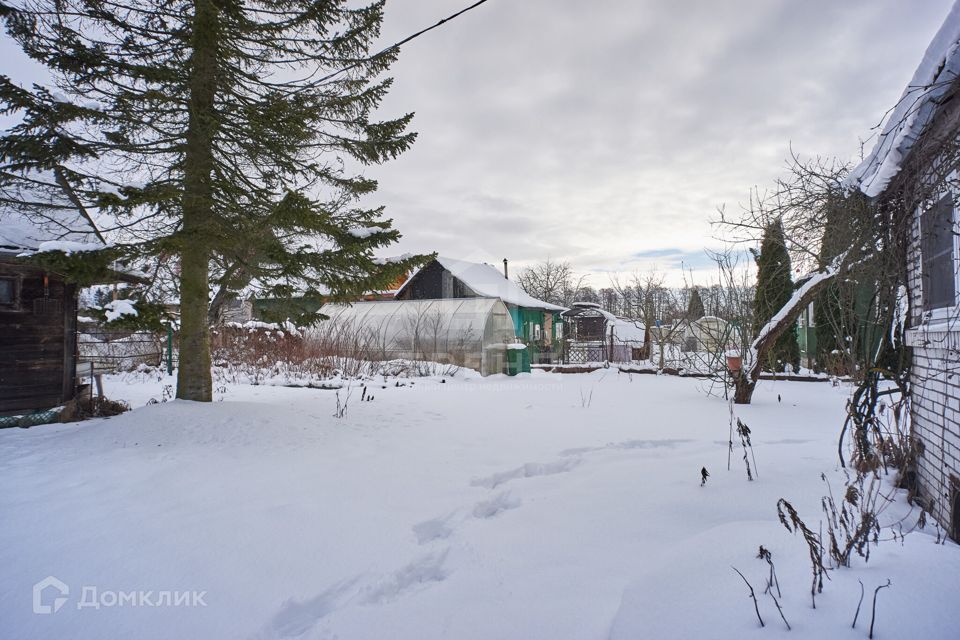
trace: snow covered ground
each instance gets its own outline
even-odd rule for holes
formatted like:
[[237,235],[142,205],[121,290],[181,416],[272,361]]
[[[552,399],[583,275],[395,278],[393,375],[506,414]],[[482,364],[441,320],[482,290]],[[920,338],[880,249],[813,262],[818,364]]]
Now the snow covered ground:
[[[257,386],[226,386],[211,405],[168,401],[143,407],[173,381],[131,376],[108,378],[107,392],[140,408],[121,416],[86,423],[0,430],[0,568],[0,638],[258,638],[425,639],[762,638],[788,634],[764,588],[767,565],[756,557],[760,544],[772,551],[782,593],[780,601],[795,638],[867,638],[872,589],[893,580],[878,596],[875,638],[956,638],[960,622],[956,594],[960,573],[960,547],[936,544],[932,524],[899,540],[899,528],[885,529],[867,564],[857,556],[852,568],[832,570],[813,611],[809,602],[810,570],[805,544],[777,521],[776,502],[785,496],[813,528],[819,527],[825,472],[835,491],[844,484],[834,453],[847,390],[816,383],[762,382],[752,405],[736,412],[751,427],[759,479],[748,483],[738,449],[727,472],[728,405],[701,392],[698,380],[599,371],[590,374],[417,380],[370,387],[375,399],[360,403],[361,390],[352,390],[345,418],[335,418],[337,395],[329,390]],[[918,517],[900,496],[883,518],[909,532]],[[730,566],[740,568],[756,589],[766,628],[760,629],[746,587]],[[859,578],[868,591],[856,630],[850,628],[860,593]],[[33,586],[49,575],[61,581],[43,590],[34,603]],[[703,465],[711,474],[705,488],[699,485]]]

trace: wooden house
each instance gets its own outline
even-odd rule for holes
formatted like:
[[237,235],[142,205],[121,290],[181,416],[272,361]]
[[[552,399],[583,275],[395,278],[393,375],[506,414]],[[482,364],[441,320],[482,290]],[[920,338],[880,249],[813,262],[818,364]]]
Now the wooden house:
[[958,180],[960,169],[960,3],[956,4],[929,46],[917,71],[889,116],[873,150],[853,172],[847,182],[873,200],[879,211],[887,212],[895,228],[903,228],[908,309],[905,321],[905,341],[911,352],[910,383],[912,437],[919,450],[916,468],[916,487],[920,501],[955,540],[960,540],[960,296],[960,245],[958,239]]
[[[62,275],[29,263],[23,256],[59,242],[64,229],[59,228],[54,232],[38,227],[14,213],[2,212],[0,227],[0,416],[22,415],[57,407],[74,398],[77,388],[77,321],[78,287]],[[141,282],[142,278],[118,272],[104,273],[104,281]]]
[[558,352],[557,348],[564,335],[561,314],[566,308],[533,298],[496,268],[486,263],[477,263],[442,257],[438,257],[416,271],[397,291],[396,298],[400,300],[419,300],[480,297],[499,298],[506,306],[513,321],[516,337],[528,346],[533,362],[548,362],[555,358]]
[[57,406],[73,398],[76,389],[77,315],[77,288],[61,276],[24,263],[12,252],[0,248],[0,415],[14,415]]

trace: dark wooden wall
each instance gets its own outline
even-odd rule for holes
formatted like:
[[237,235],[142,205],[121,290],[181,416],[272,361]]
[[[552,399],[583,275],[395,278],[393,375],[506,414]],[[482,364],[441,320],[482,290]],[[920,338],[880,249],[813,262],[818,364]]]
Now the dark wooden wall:
[[604,317],[599,315],[595,316],[585,315],[574,316],[574,322],[576,329],[576,339],[582,341],[589,341],[604,340],[606,335],[606,322]]
[[0,277],[18,277],[20,282],[19,304],[17,309],[0,308],[0,414],[9,415],[57,406],[73,397],[76,385],[76,329],[77,297],[76,287],[55,274],[48,274],[47,288],[44,289],[44,270],[0,257]]
[[[397,297],[398,299],[413,300],[474,297],[473,293],[458,279],[452,276],[438,261],[434,260],[419,270],[406,287]],[[451,281],[451,295],[444,296],[443,285],[445,272]]]

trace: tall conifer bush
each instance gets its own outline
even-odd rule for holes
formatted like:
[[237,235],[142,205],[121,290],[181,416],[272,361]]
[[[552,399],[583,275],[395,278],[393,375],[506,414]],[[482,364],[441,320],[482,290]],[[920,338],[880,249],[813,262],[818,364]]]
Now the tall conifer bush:
[[692,289],[687,311],[687,319],[690,321],[698,320],[706,315],[704,304],[698,287],[693,287]]
[[[754,335],[757,335],[770,319],[787,304],[793,293],[790,256],[786,246],[784,230],[781,220],[772,220],[765,228],[759,253],[755,252],[754,256],[758,269],[756,291],[754,306]],[[795,324],[780,336],[768,353],[768,358],[764,366],[765,370],[778,372],[783,371],[785,364],[791,364],[795,371],[800,367],[800,353]]]

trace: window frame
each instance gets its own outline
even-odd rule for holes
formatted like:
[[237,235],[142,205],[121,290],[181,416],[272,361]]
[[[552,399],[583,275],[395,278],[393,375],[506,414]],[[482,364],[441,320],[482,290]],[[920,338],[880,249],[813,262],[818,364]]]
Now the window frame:
[[[937,197],[920,205],[916,219],[918,243],[917,249],[919,258],[920,308],[922,313],[922,323],[943,324],[958,316],[960,293],[960,244],[957,231],[958,220],[957,191],[951,186],[958,176],[955,171],[946,180],[947,184],[943,192],[938,194]],[[926,277],[924,268],[927,262],[924,252],[923,231],[923,216],[937,206],[946,197],[950,197],[952,201],[951,214],[951,248],[950,253],[952,265],[953,283],[953,303],[937,308],[928,308],[927,303]]]
[[18,312],[22,311],[22,276],[16,275],[0,275],[0,280],[7,280],[12,282],[13,288],[13,299],[11,303],[5,303],[0,300],[0,312]]

